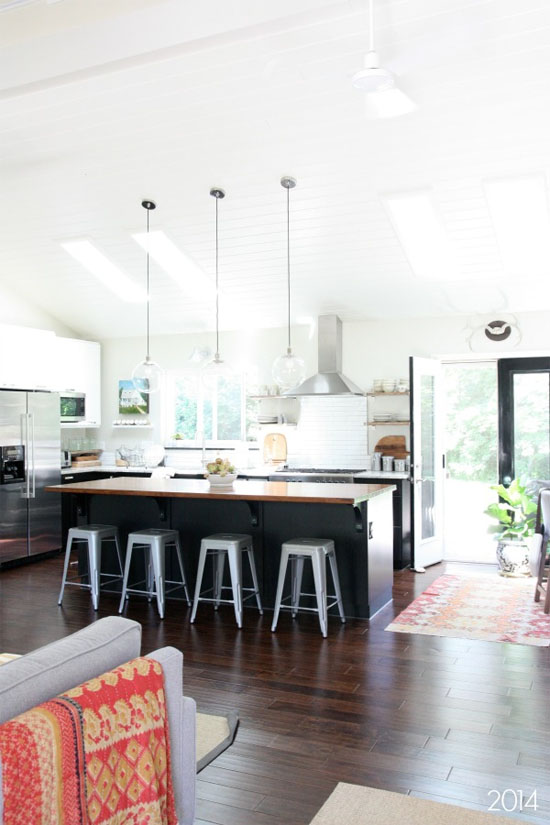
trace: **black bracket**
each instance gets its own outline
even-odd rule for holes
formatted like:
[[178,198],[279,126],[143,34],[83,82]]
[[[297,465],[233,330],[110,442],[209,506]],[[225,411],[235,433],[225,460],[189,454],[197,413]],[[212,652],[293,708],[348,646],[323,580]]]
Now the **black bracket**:
[[76,511],[78,516],[86,519],[88,518],[88,514],[89,496],[84,494],[76,494]]
[[168,521],[168,509],[169,499],[165,497],[154,497],[159,510],[159,517],[160,521],[164,522]]
[[249,510],[251,523],[252,527],[257,527],[259,523],[259,511],[258,502],[246,501],[247,506]]
[[355,528],[358,533],[364,532],[364,527],[362,507],[358,506],[354,506]]

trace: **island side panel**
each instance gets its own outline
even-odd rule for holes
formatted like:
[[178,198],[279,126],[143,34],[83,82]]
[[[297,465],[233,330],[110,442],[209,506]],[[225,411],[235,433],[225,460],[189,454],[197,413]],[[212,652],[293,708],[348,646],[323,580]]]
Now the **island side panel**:
[[378,496],[369,501],[367,517],[368,551],[368,597],[371,616],[391,600],[393,583],[393,513],[392,496],[388,494]]

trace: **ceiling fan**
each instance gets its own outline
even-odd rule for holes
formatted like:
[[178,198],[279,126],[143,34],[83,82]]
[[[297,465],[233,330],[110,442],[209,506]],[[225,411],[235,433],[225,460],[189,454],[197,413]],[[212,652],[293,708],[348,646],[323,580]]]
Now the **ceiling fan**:
[[365,56],[364,67],[353,75],[351,81],[353,86],[364,93],[368,116],[375,118],[393,117],[403,115],[413,111],[418,107],[410,97],[397,87],[395,75],[389,70],[380,66],[378,54],[375,47],[374,0],[369,0],[369,49]]

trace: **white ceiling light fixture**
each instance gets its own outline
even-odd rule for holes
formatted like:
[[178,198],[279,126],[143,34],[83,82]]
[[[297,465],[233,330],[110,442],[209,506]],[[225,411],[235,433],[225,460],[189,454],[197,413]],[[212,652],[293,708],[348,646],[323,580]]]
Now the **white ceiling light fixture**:
[[215,291],[216,295],[215,310],[216,341],[214,357],[204,368],[203,375],[205,379],[214,381],[219,377],[227,376],[231,374],[231,368],[221,357],[219,349],[219,215],[218,213],[219,201],[225,197],[225,191],[220,188],[212,188],[209,193],[215,200]]
[[[147,298],[146,321],[146,358],[133,369],[132,378],[135,387],[142,393],[153,393],[159,390],[162,376],[162,371],[159,365],[151,359],[150,354],[150,263],[149,254],[147,251],[146,258],[146,290]],[[156,208],[156,204],[150,200],[143,200],[142,207],[146,210],[147,218],[147,232],[149,232],[149,224],[150,212]]]
[[144,303],[147,299],[146,292],[137,285],[114,264],[87,239],[80,239],[61,243],[62,248],[76,260],[91,274],[106,286],[122,300],[132,303]]
[[273,364],[272,371],[273,379],[283,392],[287,392],[296,387],[303,382],[305,375],[305,364],[303,359],[293,354],[291,344],[291,277],[290,254],[290,190],[296,186],[296,180],[289,176],[283,176],[280,182],[282,187],[286,189],[287,195],[286,199],[287,205],[287,350],[285,354],[278,357]]
[[365,94],[365,101],[367,116],[374,118],[387,118],[399,116],[412,112],[417,108],[413,100],[397,87],[395,76],[391,71],[380,66],[379,57],[375,45],[374,0],[369,0],[369,48],[364,60],[364,68],[353,74],[351,82],[354,87]]
[[427,280],[450,281],[457,278],[458,274],[451,245],[440,215],[435,206],[430,191],[417,191],[383,196],[382,200],[413,271],[419,277]]
[[197,298],[208,299],[212,297],[215,289],[211,280],[195,261],[179,249],[167,235],[160,229],[149,233],[136,233],[131,236],[182,289],[187,294]]
[[550,276],[550,216],[546,181],[543,175],[532,175],[510,179],[489,180],[483,181],[483,187],[495,231],[504,269],[509,276]]

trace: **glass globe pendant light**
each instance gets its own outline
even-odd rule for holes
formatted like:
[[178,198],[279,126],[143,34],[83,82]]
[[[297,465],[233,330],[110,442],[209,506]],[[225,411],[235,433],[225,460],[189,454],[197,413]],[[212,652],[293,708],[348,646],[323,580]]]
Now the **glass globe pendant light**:
[[275,360],[272,367],[272,377],[282,392],[287,392],[298,386],[305,379],[305,364],[303,359],[293,354],[291,344],[291,278],[290,255],[290,190],[296,186],[296,180],[288,176],[282,177],[280,183],[287,191],[287,317],[287,326],[288,336],[286,353]]
[[216,342],[214,358],[205,365],[203,372],[203,376],[206,380],[213,379],[217,376],[230,376],[232,371],[230,367],[221,357],[219,349],[219,224],[218,209],[219,201],[225,197],[225,191],[220,188],[214,188],[210,190],[210,195],[215,198],[215,265],[216,317]]
[[[159,365],[151,359],[150,354],[150,268],[149,251],[146,252],[146,291],[147,295],[146,310],[146,358],[135,367],[132,374],[132,378],[134,385],[139,392],[144,393],[153,393],[159,390],[162,376],[162,371]],[[144,200],[141,205],[146,210],[147,218],[147,234],[149,234],[149,223],[150,211],[156,209],[156,204],[152,201],[148,200]]]

